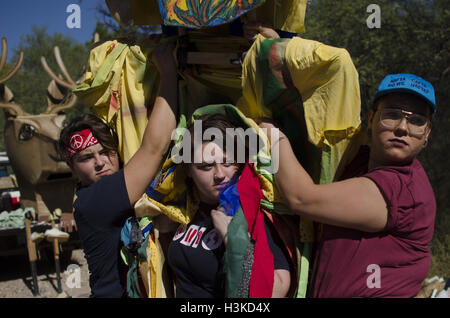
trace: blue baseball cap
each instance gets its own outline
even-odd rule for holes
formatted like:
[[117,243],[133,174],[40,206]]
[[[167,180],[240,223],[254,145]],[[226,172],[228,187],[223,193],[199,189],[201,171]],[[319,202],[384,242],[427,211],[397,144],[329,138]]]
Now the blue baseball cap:
[[392,74],[388,75],[383,79],[378,88],[376,92],[373,100],[373,104],[381,97],[388,94],[400,92],[413,94],[423,99],[429,104],[435,114],[437,110],[436,106],[435,93],[433,85],[427,81],[418,76],[411,74],[403,73],[401,74]]

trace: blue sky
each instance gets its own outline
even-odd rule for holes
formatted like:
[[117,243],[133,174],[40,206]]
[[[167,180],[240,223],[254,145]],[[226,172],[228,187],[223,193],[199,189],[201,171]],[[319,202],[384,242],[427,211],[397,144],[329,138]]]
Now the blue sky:
[[[36,25],[40,27],[44,26],[48,27],[47,32],[51,34],[58,32],[74,39],[78,42],[83,43],[88,40],[92,40],[92,36],[97,20],[101,20],[101,15],[96,11],[96,7],[100,4],[106,6],[104,0],[38,0],[0,0],[0,37],[6,37],[8,42],[8,60],[13,54],[13,49],[19,45],[21,36],[31,32],[32,25]],[[76,4],[80,6],[81,27],[72,29],[67,27],[66,20],[72,14],[65,11],[70,4]]]

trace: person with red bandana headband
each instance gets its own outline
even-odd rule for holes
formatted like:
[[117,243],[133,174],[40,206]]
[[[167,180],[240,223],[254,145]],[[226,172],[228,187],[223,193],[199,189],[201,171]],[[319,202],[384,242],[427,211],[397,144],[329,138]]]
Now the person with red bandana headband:
[[177,101],[177,74],[175,62],[167,44],[156,48],[151,57],[160,74],[160,88],[150,115],[140,148],[122,169],[118,152],[117,137],[102,120],[91,114],[87,114],[74,119],[61,132],[59,143],[59,151],[80,181],[76,194],[77,198],[74,203],[74,216],[89,268],[90,276],[91,297],[105,297],[110,298],[127,297],[123,286],[120,257],[120,233],[125,220],[134,214],[133,206],[145,191],[157,171],[171,141],[171,133],[176,127]]

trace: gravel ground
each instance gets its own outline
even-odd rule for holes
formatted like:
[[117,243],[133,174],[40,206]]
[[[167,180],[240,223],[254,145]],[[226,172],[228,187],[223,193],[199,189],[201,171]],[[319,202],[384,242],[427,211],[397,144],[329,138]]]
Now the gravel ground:
[[[82,249],[74,249],[71,253],[67,251],[67,258],[60,261],[62,293],[57,293],[57,281],[55,269],[55,264],[51,254],[40,258],[37,264],[39,295],[33,297],[33,286],[30,265],[27,256],[0,257],[0,298],[86,298],[90,296],[88,266]],[[77,280],[78,273],[80,279]],[[75,271],[71,270],[76,267]]]

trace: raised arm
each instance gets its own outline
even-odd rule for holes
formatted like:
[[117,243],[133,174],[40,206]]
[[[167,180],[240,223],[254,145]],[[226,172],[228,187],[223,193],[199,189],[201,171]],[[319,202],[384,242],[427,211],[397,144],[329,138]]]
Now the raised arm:
[[155,175],[166,152],[170,144],[172,131],[176,128],[177,98],[177,74],[176,65],[172,54],[173,50],[173,46],[160,46],[155,49],[152,55],[152,59],[159,71],[160,75],[160,84],[158,96],[156,98],[143,138],[141,146],[124,168],[125,181],[131,205],[134,204],[142,195]]
[[369,232],[376,232],[384,229],[387,222],[388,211],[386,203],[378,187],[372,180],[362,177],[320,185],[316,185],[294,155],[290,142],[281,131],[277,140],[270,140],[272,135],[271,130],[276,129],[272,124],[264,123],[259,126],[268,129],[268,137],[272,145],[278,145],[273,150],[278,147],[279,155],[279,167],[275,175],[275,181],[280,193],[290,210],[299,215],[307,217],[315,221],[322,223]]

